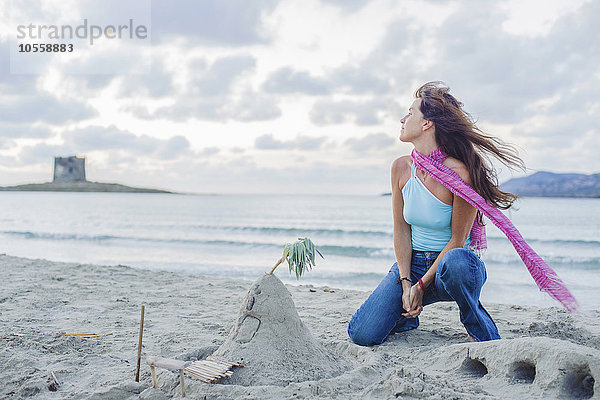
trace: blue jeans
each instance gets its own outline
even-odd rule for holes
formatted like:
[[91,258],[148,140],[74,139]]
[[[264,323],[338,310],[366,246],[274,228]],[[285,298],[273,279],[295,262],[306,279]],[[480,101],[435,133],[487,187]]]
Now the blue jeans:
[[[456,301],[460,311],[460,319],[470,336],[477,341],[486,341],[500,338],[496,325],[479,300],[481,289],[487,277],[484,263],[472,251],[462,248],[454,248],[447,252],[438,265],[434,282],[427,287],[423,297],[423,306],[441,301]],[[400,272],[395,262],[387,275],[353,316],[348,326],[348,334],[354,343],[366,346],[380,344],[392,333],[405,331],[417,328],[419,324],[418,318],[407,318],[401,315],[404,311],[402,307],[402,286],[398,281]],[[411,263],[411,280],[414,285],[430,269],[440,252],[413,251]]]

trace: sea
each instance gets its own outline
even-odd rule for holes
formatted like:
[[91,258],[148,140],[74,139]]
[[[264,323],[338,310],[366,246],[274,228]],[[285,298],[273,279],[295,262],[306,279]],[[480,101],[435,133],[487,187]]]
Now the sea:
[[[0,253],[16,256],[96,265],[125,265],[150,271],[170,271],[203,276],[207,279],[230,278],[253,280],[271,269],[282,254],[284,245],[308,236],[317,246],[325,258],[317,257],[317,265],[298,279],[288,271],[287,263],[280,265],[275,273],[286,283],[372,291],[395,263],[393,244],[391,197],[374,195],[202,195],[115,193],[34,192],[0,192]],[[560,276],[584,309],[600,309],[600,199],[542,198],[522,198],[506,213],[532,247]],[[561,306],[546,294],[539,291],[511,244],[497,228],[487,221],[488,248],[483,257],[489,275],[481,296],[481,301],[516,305]]]

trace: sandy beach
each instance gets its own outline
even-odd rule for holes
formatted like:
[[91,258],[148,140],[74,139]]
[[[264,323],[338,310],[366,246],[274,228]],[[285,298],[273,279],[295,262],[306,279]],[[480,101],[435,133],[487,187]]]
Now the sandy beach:
[[[149,355],[186,360],[199,360],[216,351],[227,340],[247,297],[252,281],[213,278],[164,272],[147,271],[123,266],[84,265],[19,258],[3,255],[0,259],[0,372],[0,399],[164,399],[180,397],[179,377],[173,372],[158,368],[158,389],[152,389],[150,371],[144,361]],[[383,345],[366,348],[351,343],[346,332],[349,318],[370,293],[305,285],[287,286],[299,316],[318,346],[334,358],[339,370],[331,369],[321,378],[305,380],[300,370],[293,376],[285,376],[282,371],[252,369],[252,365],[243,366],[245,376],[265,378],[260,385],[239,384],[229,381],[209,385],[186,376],[187,399],[346,399],[351,398],[382,399],[405,398],[458,399],[553,398],[600,398],[600,311],[571,314],[562,309],[500,304],[485,304],[499,328],[502,340],[484,343],[468,343],[456,306],[447,302],[425,307],[418,330],[392,336]],[[135,377],[140,311],[142,303],[146,307],[140,383],[134,382]],[[277,377],[272,384],[263,384],[270,377]],[[52,373],[61,385],[53,385]],[[268,328],[263,320],[258,331]],[[276,274],[288,274],[282,267]],[[298,360],[309,366],[312,360]]]

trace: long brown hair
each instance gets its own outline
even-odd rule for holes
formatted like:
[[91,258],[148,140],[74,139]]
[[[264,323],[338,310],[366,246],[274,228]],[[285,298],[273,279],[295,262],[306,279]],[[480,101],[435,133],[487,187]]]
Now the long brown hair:
[[[427,82],[416,91],[415,97],[422,100],[420,110],[426,120],[433,121],[435,128],[435,139],[444,153],[459,160],[464,163],[470,174],[473,189],[478,193],[490,204],[501,209],[509,209],[517,198],[514,194],[500,190],[498,186],[497,174],[490,161],[490,156],[495,158],[510,168],[519,168],[525,170],[525,166],[514,145],[508,144],[497,138],[487,134],[477,127],[473,118],[470,114],[463,110],[463,104],[449,93],[449,88],[442,81]],[[481,216],[478,211],[478,221],[482,222]]]

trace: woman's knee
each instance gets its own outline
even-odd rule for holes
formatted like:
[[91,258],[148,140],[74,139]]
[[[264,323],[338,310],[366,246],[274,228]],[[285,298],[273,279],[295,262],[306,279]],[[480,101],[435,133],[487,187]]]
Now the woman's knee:
[[438,270],[440,279],[445,283],[445,286],[475,282],[481,280],[473,278],[482,274],[485,281],[485,272],[483,264],[472,251],[462,248],[455,248],[448,251],[441,260]]
[[383,335],[382,329],[384,329],[387,322],[381,314],[382,309],[373,302],[371,296],[367,300],[353,315],[348,325],[347,331],[350,339],[356,344],[363,346],[369,346],[382,343],[387,335]]
[[372,328],[368,325],[362,322],[355,314],[348,325],[347,331],[350,339],[354,343],[358,345],[365,346],[377,345],[384,341],[375,337],[375,333]]
[[[379,344],[383,342],[393,327],[399,315],[398,304],[401,304],[402,286],[398,283],[399,273],[397,263],[394,263],[386,276],[368,298],[354,314],[349,322],[347,331],[350,338],[353,342],[359,345],[367,346]],[[389,327],[388,331],[385,330]]]
[[443,265],[444,264],[455,266],[459,266],[467,264],[470,259],[471,255],[471,251],[464,248],[453,248],[446,252],[441,261]]
[[469,270],[479,268],[482,264],[473,252],[464,248],[453,248],[444,255],[440,263],[441,272],[451,271],[453,275],[460,274]]

